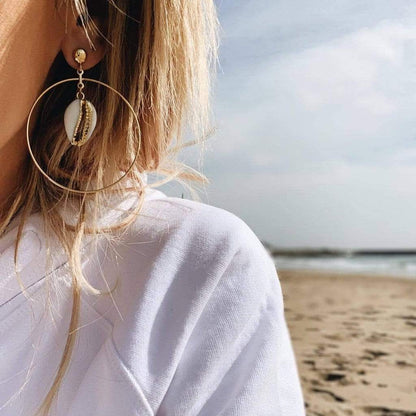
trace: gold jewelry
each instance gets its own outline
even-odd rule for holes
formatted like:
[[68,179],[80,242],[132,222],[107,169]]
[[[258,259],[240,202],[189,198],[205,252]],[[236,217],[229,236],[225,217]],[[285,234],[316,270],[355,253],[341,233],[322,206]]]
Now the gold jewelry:
[[79,194],[92,194],[112,187],[126,177],[133,167],[137,159],[140,149],[140,140],[132,163],[123,175],[116,181],[109,185],[97,189],[89,190],[79,190],[67,187],[59,183],[50,177],[44,170],[37,161],[33,153],[30,143],[30,120],[34,109],[40,100],[48,91],[61,84],[78,80],[76,98],[66,109],[64,115],[64,122],[66,133],[71,144],[79,147],[85,144],[91,137],[97,121],[97,114],[94,105],[89,101],[85,99],[85,95],[83,91],[84,85],[83,81],[88,81],[99,84],[109,89],[118,95],[126,104],[133,115],[138,131],[140,131],[140,124],[137,115],[129,101],[117,90],[105,83],[94,79],[84,78],[82,76],[84,72],[82,66],[86,59],[86,50],[79,48],[74,52],[74,59],[79,65],[79,69],[77,70],[78,78],[69,78],[57,82],[45,89],[37,98],[30,109],[26,125],[26,136],[29,153],[37,169],[52,183],[62,189]]
[[72,145],[81,146],[90,138],[96,125],[97,117],[95,108],[91,102],[85,99],[85,94],[83,93],[84,85],[82,77],[83,73],[82,64],[86,59],[86,53],[84,49],[77,49],[74,54],[74,60],[79,63],[79,67],[77,71],[79,78],[77,86],[78,90],[76,94],[76,99],[67,108],[64,114],[64,119],[65,129],[69,140]]

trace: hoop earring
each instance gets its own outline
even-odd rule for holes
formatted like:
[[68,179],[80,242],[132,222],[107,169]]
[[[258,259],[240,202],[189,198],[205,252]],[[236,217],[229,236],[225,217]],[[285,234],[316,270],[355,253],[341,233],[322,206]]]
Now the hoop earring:
[[29,112],[26,125],[26,136],[29,153],[36,167],[46,179],[61,189],[78,194],[93,194],[109,188],[115,185],[125,178],[132,169],[136,162],[140,151],[140,139],[138,147],[131,164],[122,176],[114,182],[100,188],[89,190],[79,190],[71,188],[61,184],[50,177],[40,165],[37,161],[33,153],[30,142],[30,122],[34,109],[42,97],[50,90],[61,84],[74,81],[78,81],[77,88],[76,99],[69,104],[64,113],[64,124],[66,133],[71,144],[79,147],[85,144],[91,137],[97,122],[97,114],[94,105],[89,101],[85,99],[85,95],[83,91],[84,85],[83,81],[88,81],[102,85],[118,95],[125,103],[133,115],[138,131],[140,131],[140,124],[137,115],[129,101],[117,90],[103,82],[89,78],[82,78],[83,72],[82,65],[86,59],[86,50],[79,48],[74,52],[74,60],[80,65],[77,70],[78,78],[70,78],[59,81],[46,88],[37,98],[33,104]]

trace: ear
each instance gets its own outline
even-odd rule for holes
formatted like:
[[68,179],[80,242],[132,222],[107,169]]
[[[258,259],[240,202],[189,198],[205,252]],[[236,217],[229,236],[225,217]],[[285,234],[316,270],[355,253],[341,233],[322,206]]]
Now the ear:
[[68,14],[67,29],[62,39],[61,48],[63,54],[68,64],[75,69],[79,69],[79,65],[74,58],[74,53],[77,49],[81,48],[85,50],[87,55],[85,61],[82,65],[82,69],[86,70],[91,68],[101,61],[105,54],[106,48],[106,42],[102,35],[96,31],[104,33],[106,22],[103,22],[102,18],[90,17],[88,22],[87,27],[92,27],[88,32],[88,36],[82,24],[81,18],[79,15],[76,19],[71,13]]

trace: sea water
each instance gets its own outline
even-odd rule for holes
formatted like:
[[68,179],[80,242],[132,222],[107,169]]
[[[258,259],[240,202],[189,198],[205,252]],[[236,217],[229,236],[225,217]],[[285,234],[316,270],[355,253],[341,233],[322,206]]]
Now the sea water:
[[273,257],[278,271],[286,269],[292,270],[296,269],[303,270],[319,270],[350,273],[357,273],[400,276],[408,277],[416,279],[416,255],[371,255],[349,256],[320,256],[316,257],[288,256],[279,255]]

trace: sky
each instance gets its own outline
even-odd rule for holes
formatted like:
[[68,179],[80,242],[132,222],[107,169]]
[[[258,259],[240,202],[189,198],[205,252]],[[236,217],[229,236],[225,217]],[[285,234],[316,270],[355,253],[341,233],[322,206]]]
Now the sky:
[[[411,0],[246,0],[217,0],[221,27],[220,63],[214,94],[215,133],[204,156],[203,173],[211,179],[202,196],[203,202],[226,209],[243,219],[261,240],[279,247],[388,248],[416,248],[416,2]],[[188,156],[191,166],[195,155]]]

